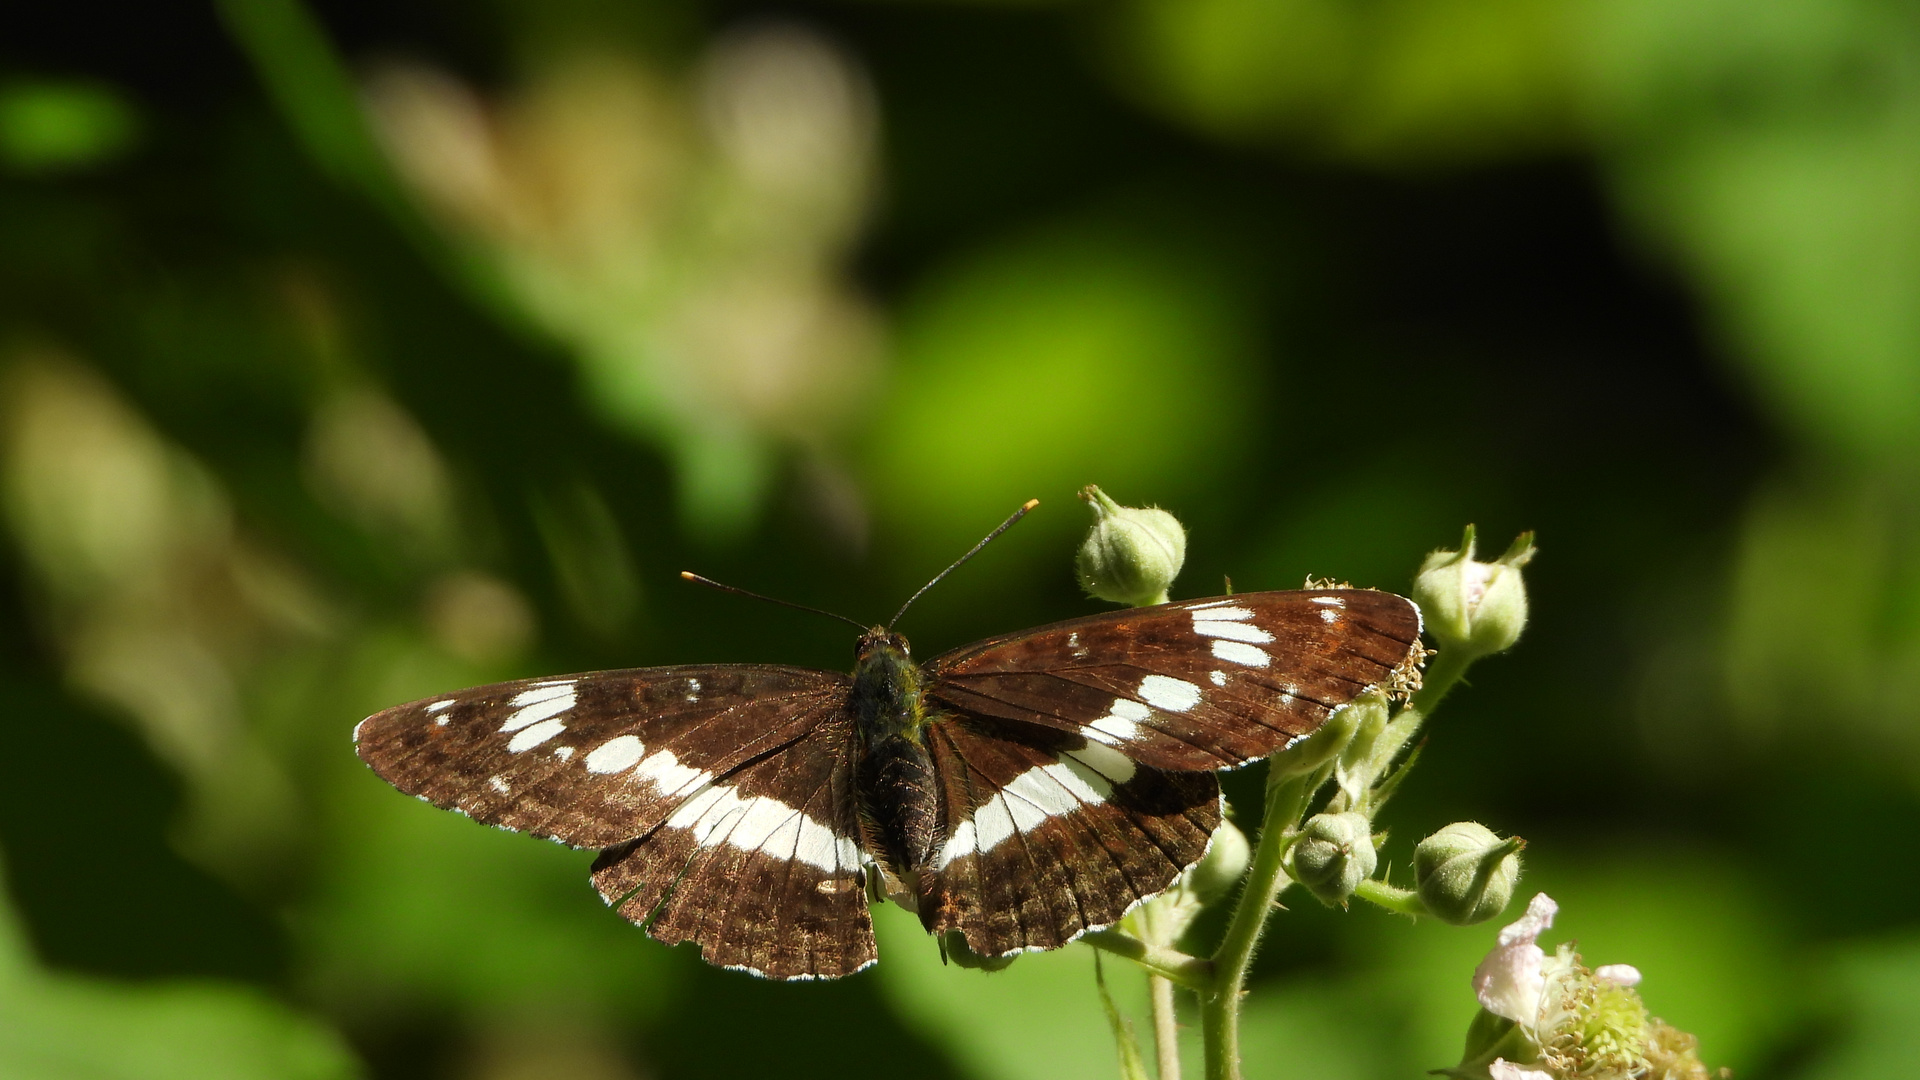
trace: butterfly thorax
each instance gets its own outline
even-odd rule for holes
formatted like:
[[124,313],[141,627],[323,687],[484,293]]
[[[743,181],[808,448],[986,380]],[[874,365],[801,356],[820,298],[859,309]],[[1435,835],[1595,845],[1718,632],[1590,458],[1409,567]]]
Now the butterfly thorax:
[[877,627],[861,638],[848,704],[856,731],[855,791],[866,849],[894,875],[904,879],[929,861],[939,842],[939,805],[934,769],[923,738],[926,722],[922,673],[910,656],[906,639]]

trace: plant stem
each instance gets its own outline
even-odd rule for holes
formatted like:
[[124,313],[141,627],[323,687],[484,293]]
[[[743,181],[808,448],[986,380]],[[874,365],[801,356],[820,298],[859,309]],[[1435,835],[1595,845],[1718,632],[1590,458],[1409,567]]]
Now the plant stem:
[[1152,973],[1160,975],[1174,983],[1205,993],[1213,984],[1214,964],[1208,960],[1194,957],[1173,948],[1148,943],[1122,931],[1108,929],[1089,933],[1081,939],[1092,946],[1136,962]]
[[1423,674],[1422,688],[1413,694],[1407,704],[1395,718],[1396,723],[1406,718],[1417,725],[1426,719],[1450,690],[1461,680],[1474,658],[1454,649],[1440,651]]
[[1158,1080],[1182,1080],[1178,1040],[1178,1029],[1175,1005],[1174,984],[1162,975],[1148,973],[1151,1013],[1153,1022]]
[[1326,779],[1327,768],[1312,773],[1285,777],[1268,793],[1267,810],[1250,869],[1224,938],[1213,956],[1213,986],[1202,990],[1200,1006],[1207,1080],[1240,1080],[1238,1022],[1245,977],[1265,922],[1281,890],[1288,884],[1283,859],[1296,835],[1299,821],[1312,795]]
[[[1155,1047],[1157,1080],[1180,1080],[1181,1067],[1178,1042],[1179,1036],[1173,983],[1163,975],[1149,972],[1147,976]],[[1141,941],[1151,946],[1172,947],[1174,935],[1162,911],[1153,904],[1142,906],[1138,916]]]
[[1411,917],[1425,916],[1429,913],[1414,891],[1396,887],[1377,879],[1369,879],[1360,883],[1353,894],[1356,898],[1365,900],[1389,911]]

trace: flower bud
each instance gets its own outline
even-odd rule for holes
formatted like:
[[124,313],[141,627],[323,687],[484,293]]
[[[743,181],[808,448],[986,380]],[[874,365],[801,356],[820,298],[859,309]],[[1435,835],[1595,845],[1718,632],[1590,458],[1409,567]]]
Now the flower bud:
[[1362,813],[1320,813],[1308,821],[1292,850],[1294,875],[1315,897],[1328,906],[1344,905],[1360,883],[1371,877],[1377,865],[1377,856],[1372,837],[1371,823]]
[[1167,602],[1171,584],[1183,565],[1186,545],[1185,530],[1171,514],[1158,508],[1124,508],[1095,486],[1090,485],[1080,493],[1095,512],[1095,524],[1078,552],[1076,563],[1079,581],[1088,594],[1111,602],[1140,607]]
[[1535,554],[1531,533],[1522,533],[1499,559],[1488,564],[1475,560],[1475,528],[1468,525],[1459,551],[1438,550],[1428,556],[1416,577],[1411,596],[1421,608],[1426,628],[1443,647],[1460,650],[1472,658],[1503,651],[1517,640],[1527,620],[1528,604],[1521,569]]
[[1518,851],[1525,843],[1516,837],[1504,840],[1479,823],[1461,822],[1446,826],[1417,845],[1414,857],[1416,891],[1421,901],[1434,916],[1452,925],[1471,925],[1495,917],[1503,911],[1511,899],[1519,877]]
[[1251,853],[1248,837],[1231,821],[1224,819],[1214,833],[1205,856],[1189,871],[1186,887],[1203,906],[1224,896],[1236,886],[1246,871]]

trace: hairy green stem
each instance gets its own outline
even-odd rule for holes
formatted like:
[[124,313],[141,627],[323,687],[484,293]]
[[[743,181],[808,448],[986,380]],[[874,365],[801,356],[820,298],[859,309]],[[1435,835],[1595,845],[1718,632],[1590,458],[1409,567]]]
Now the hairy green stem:
[[1268,794],[1267,810],[1248,874],[1223,939],[1213,957],[1213,984],[1200,992],[1200,1007],[1207,1080],[1239,1080],[1238,1021],[1246,974],[1268,916],[1282,889],[1289,883],[1284,866],[1286,852],[1297,835],[1298,823],[1312,796],[1329,773],[1327,767],[1312,773],[1287,777],[1272,786]]
[[1081,940],[1096,948],[1130,960],[1176,984],[1203,992],[1213,985],[1213,962],[1194,957],[1173,948],[1148,943],[1120,930],[1106,929],[1087,934]]
[[1148,978],[1151,1012],[1154,1030],[1157,1075],[1160,1080],[1180,1080],[1181,1074],[1174,984],[1164,976],[1149,973]]

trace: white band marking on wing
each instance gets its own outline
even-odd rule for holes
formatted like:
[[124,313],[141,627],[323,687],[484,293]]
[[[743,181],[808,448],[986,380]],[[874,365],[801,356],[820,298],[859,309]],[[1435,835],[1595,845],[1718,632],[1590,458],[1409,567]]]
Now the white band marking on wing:
[[1270,665],[1270,655],[1253,645],[1231,640],[1214,640],[1211,647],[1212,654],[1217,658],[1248,667],[1264,668]]

